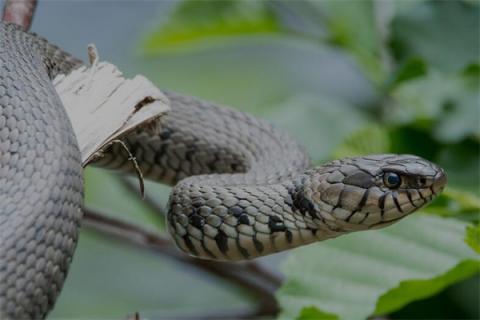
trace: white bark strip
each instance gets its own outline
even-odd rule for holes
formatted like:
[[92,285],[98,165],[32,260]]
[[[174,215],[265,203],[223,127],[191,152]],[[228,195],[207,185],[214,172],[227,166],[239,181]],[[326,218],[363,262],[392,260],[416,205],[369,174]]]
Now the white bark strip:
[[168,98],[147,79],[139,74],[132,79],[126,79],[114,65],[104,62],[95,63],[90,67],[83,66],[73,71],[67,76],[62,75],[55,78],[53,82],[58,93],[66,109],[73,126],[81,152],[84,167],[95,155],[103,147],[124,133],[134,129],[138,126],[150,123],[169,111],[169,105]]

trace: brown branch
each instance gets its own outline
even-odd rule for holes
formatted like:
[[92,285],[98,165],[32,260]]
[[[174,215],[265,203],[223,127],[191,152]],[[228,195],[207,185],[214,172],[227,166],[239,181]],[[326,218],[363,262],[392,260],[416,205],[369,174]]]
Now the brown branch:
[[218,262],[193,258],[180,252],[172,243],[169,239],[156,233],[118,219],[110,217],[87,208],[85,209],[84,222],[86,227],[103,235],[156,252],[188,266],[196,268],[234,284],[239,287],[255,295],[259,300],[259,308],[253,313],[257,316],[275,315],[278,311],[278,306],[274,294],[280,283],[277,281],[271,282],[275,278],[271,276],[265,277],[266,270],[260,268],[251,262],[243,263]]
[[16,24],[20,26],[26,31],[30,29],[37,4],[37,0],[6,0],[4,6],[3,12],[3,16],[2,20],[5,22],[12,23]]
[[272,284],[275,288],[279,288],[282,284],[284,280],[282,275],[276,273],[271,270],[266,268],[259,263],[253,262],[253,261],[245,264],[245,267],[248,271],[253,273],[260,277],[261,277],[267,280],[272,283]]

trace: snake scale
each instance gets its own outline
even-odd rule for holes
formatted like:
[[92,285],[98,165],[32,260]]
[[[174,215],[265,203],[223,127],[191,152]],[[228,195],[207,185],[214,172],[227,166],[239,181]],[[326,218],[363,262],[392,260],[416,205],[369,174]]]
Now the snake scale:
[[[187,253],[201,258],[223,260],[250,259],[351,232],[382,227],[395,222],[428,203],[446,185],[446,176],[443,170],[434,164],[417,156],[385,154],[335,160],[318,167],[312,167],[309,157],[298,143],[286,133],[250,115],[174,93],[167,93],[172,109],[155,132],[143,128],[124,138],[145,176],[174,186],[168,205],[168,228],[178,247]],[[59,73],[68,73],[79,65],[79,61],[36,35],[24,32],[12,25],[0,23],[0,319],[43,319],[52,308],[65,280],[78,238],[83,194],[82,170],[79,151],[69,119],[50,81]],[[95,165],[129,172],[131,166],[122,151],[113,146]]]

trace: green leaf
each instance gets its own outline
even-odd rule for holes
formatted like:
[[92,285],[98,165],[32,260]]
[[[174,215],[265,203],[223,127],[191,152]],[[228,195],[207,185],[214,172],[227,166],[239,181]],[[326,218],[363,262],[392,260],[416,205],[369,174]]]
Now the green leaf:
[[423,299],[434,295],[450,285],[461,281],[469,277],[474,275],[480,271],[480,264],[478,260],[464,260],[455,267],[444,274],[428,280],[409,280],[401,282],[399,286],[391,290],[379,298],[375,312],[375,314],[386,314],[400,309],[412,301]]
[[428,70],[427,71],[428,67],[422,59],[418,58],[412,58],[404,63],[397,71],[393,76],[393,78],[391,82],[391,86],[395,86],[401,83],[426,75]]
[[323,312],[314,307],[306,307],[302,309],[300,315],[295,319],[300,320],[338,320],[338,317],[335,315]]
[[160,26],[146,38],[143,44],[144,53],[155,54],[167,51],[191,49],[194,45],[206,44],[205,40],[214,41],[227,38],[248,35],[268,34],[277,33],[280,27],[274,14],[267,5],[265,1],[238,1],[230,0],[218,1],[210,0],[206,1],[186,0],[181,2],[170,16],[168,21]]
[[480,128],[478,124],[479,113],[478,102],[480,98],[480,92],[477,87],[473,88],[468,84],[472,81],[472,77],[461,74],[444,74],[433,71],[426,76],[402,83],[391,93],[396,105],[392,105],[386,114],[388,122],[399,124],[409,124],[433,130],[433,134],[439,141],[451,143],[459,141],[467,137],[473,137],[480,141]]
[[441,145],[436,140],[432,138],[431,130],[424,128],[416,123],[402,126],[397,126],[390,124],[389,129],[389,135],[391,142],[391,147],[390,152],[400,154],[404,153],[413,154],[432,160],[436,160],[435,158]]
[[[340,319],[364,319],[376,312],[390,312],[412,301],[432,295],[461,279],[471,276],[474,272],[478,272],[478,256],[462,241],[465,231],[465,224],[456,220],[416,214],[390,227],[380,230],[355,233],[321,243],[315,244],[293,251],[282,267],[287,279],[277,295],[282,309],[281,319],[290,319],[296,317],[304,307],[315,307],[321,311],[338,315]],[[415,295],[411,291],[412,286],[417,286],[422,291]],[[391,301],[394,294],[399,300]]]
[[411,1],[398,1],[402,2],[409,2],[408,9],[398,11],[392,25],[392,40],[394,51],[399,59],[403,60],[413,57],[422,57],[433,67],[446,72],[458,71],[468,64],[474,62],[478,62],[479,56],[479,39],[478,35],[479,7],[456,1],[427,1],[417,2],[413,6]]
[[466,233],[465,241],[475,252],[480,253],[480,224],[472,224],[467,226]]
[[480,73],[480,64],[478,63],[473,63],[466,66],[463,71],[463,75],[467,78],[473,79],[472,80],[472,86],[477,86],[479,85]]

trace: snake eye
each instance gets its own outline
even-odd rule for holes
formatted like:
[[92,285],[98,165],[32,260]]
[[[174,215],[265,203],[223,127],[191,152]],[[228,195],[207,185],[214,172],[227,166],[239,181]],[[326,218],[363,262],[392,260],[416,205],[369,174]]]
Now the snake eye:
[[391,172],[386,172],[383,177],[384,183],[388,188],[397,188],[399,187],[401,183],[401,179],[399,175],[395,173]]

